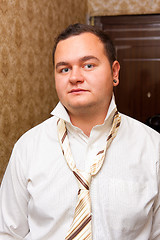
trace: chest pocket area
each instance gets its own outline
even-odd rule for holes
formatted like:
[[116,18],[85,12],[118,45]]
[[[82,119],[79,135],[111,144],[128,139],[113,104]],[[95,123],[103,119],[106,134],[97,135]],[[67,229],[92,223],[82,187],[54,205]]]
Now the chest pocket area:
[[116,231],[125,232],[131,231],[138,230],[142,229],[147,222],[147,221],[151,221],[152,213],[152,207],[154,202],[154,198],[156,194],[156,190],[152,184],[147,183],[143,184],[139,182],[130,181],[126,181],[119,179],[105,179],[105,180],[99,189],[99,198],[100,204],[103,204],[104,219],[110,227]]

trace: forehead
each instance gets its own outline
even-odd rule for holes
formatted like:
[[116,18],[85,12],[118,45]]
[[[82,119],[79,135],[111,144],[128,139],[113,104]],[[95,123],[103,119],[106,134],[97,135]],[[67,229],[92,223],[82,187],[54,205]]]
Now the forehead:
[[105,55],[106,57],[104,46],[100,39],[95,35],[87,32],[88,33],[83,33],[79,35],[73,36],[70,37],[64,40],[61,40],[57,45],[57,47],[55,53],[55,62],[59,61],[59,58],[67,58],[65,59],[72,57],[80,58],[85,56],[86,55],[93,55],[97,57],[99,56]]

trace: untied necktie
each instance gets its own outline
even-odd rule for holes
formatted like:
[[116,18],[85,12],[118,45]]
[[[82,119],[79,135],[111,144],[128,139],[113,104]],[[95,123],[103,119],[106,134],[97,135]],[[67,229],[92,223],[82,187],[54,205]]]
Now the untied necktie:
[[114,110],[113,122],[112,125],[111,130],[106,140],[106,144],[105,144],[103,149],[98,152],[95,158],[93,163],[90,168],[90,173],[85,172],[78,169],[77,169],[71,153],[71,150],[69,145],[69,141],[67,135],[67,131],[65,123],[63,119],[58,119],[57,123],[58,129],[58,134],[61,147],[64,156],[66,160],[68,165],[73,172],[78,181],[79,188],[78,195],[78,200],[75,211],[73,220],[69,230],[65,239],[68,240],[90,240],[92,239],[91,218],[92,220],[91,207],[91,202],[90,197],[89,190],[91,179],[93,175],[97,174],[101,167],[102,167],[105,156],[106,151],[114,138],[115,138],[118,129],[120,125],[121,119],[121,118],[116,108]]

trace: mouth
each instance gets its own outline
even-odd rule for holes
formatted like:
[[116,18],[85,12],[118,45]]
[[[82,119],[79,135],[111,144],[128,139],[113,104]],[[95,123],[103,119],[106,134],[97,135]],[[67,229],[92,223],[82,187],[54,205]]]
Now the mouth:
[[76,93],[74,94],[79,93],[87,92],[87,90],[78,88],[77,89],[73,89],[70,91],[68,92],[71,93]]

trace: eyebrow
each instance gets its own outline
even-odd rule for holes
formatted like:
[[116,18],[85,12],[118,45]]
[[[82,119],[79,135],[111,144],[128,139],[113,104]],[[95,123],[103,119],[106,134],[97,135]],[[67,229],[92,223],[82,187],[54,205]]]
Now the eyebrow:
[[[87,55],[89,56],[85,56],[79,59],[80,62],[85,62],[85,61],[93,59],[98,61],[100,60],[96,57],[92,55]],[[56,65],[56,69],[60,66],[65,66],[69,65],[69,63],[64,61],[60,62],[59,61]]]
[[81,63],[82,62],[93,59],[98,61],[100,60],[96,57],[92,55],[88,55],[90,56],[85,56],[81,58],[80,59]]
[[65,66],[70,64],[67,62],[60,62],[56,64],[56,69],[60,66]]

